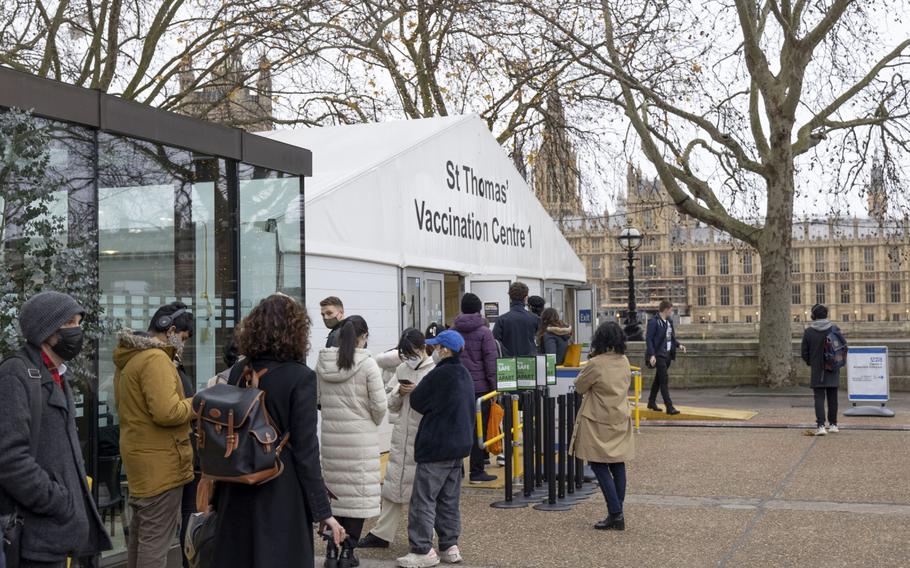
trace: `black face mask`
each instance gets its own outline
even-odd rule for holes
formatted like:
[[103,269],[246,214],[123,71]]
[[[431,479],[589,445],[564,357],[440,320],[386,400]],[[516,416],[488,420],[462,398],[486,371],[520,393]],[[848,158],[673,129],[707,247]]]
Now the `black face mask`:
[[57,333],[59,340],[52,348],[53,352],[65,361],[69,361],[77,357],[83,348],[84,338],[84,332],[80,327],[62,328]]

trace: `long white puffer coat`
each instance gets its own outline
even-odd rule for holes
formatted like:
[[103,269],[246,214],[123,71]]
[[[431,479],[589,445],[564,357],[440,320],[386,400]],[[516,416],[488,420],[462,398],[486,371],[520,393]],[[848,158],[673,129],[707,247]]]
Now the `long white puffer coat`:
[[320,351],[316,369],[321,409],[321,452],[323,473],[326,485],[339,498],[331,504],[334,515],[355,518],[370,518],[380,514],[380,456],[378,438],[378,428],[386,414],[387,400],[380,369],[366,349],[356,349],[353,368],[341,371],[337,366],[338,348],[327,348]]
[[416,469],[414,455],[414,444],[422,415],[410,407],[410,396],[399,394],[398,378],[405,379],[417,385],[423,377],[436,366],[432,358],[427,357],[415,371],[403,363],[397,367],[395,385],[389,396],[389,410],[398,413],[399,419],[393,430],[388,465],[382,489],[382,497],[396,503],[409,503]]

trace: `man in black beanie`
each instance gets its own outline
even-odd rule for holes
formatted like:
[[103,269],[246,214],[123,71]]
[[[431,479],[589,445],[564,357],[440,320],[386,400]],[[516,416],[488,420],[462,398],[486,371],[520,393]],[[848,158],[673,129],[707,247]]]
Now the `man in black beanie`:
[[0,447],[0,526],[8,526],[11,519],[22,523],[17,555],[21,568],[61,568],[66,566],[67,556],[77,558],[95,555],[112,547],[89,490],[75,421],[76,411],[66,363],[75,359],[83,347],[83,332],[80,325],[85,311],[71,296],[56,292],[42,292],[29,299],[19,311],[20,329],[25,341],[18,352],[0,363]]

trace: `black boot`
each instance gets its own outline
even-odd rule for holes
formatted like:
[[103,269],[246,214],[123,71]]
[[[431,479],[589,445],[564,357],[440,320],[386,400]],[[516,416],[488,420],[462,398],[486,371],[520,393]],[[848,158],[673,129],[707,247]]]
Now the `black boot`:
[[625,530],[624,518],[623,514],[620,513],[616,515],[609,514],[605,519],[595,524],[594,528],[598,530]]
[[668,405],[666,411],[667,415],[677,415],[681,413],[680,411],[671,405]]
[[359,559],[355,556],[354,551],[356,544],[351,538],[347,538],[343,541],[338,563],[338,568],[354,568],[359,566]]
[[655,401],[649,401],[647,405],[647,409],[658,412],[662,412],[664,410],[657,406],[657,405]]
[[373,548],[386,549],[390,547],[390,542],[383,539],[377,536],[372,533],[368,533],[365,537],[361,539],[357,545],[358,548]]
[[339,568],[339,551],[333,540],[330,537],[327,541],[326,554],[325,559],[324,568]]

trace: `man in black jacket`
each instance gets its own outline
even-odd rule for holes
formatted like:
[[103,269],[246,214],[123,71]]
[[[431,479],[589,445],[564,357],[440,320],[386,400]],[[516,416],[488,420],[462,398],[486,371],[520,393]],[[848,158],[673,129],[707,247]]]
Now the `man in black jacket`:
[[75,420],[76,410],[68,371],[65,363],[76,358],[82,348],[83,336],[81,325],[84,310],[72,297],[58,292],[43,292],[34,296],[23,305],[20,312],[20,328],[25,341],[18,353],[0,363],[0,524],[6,527],[6,516],[16,512],[22,521],[20,568],[60,568],[66,565],[66,557],[93,556],[112,547],[89,490]]
[[[838,403],[838,389],[840,381],[840,370],[836,368],[829,370],[825,368],[825,347],[829,334],[834,334],[838,341],[845,344],[839,328],[828,319],[828,308],[821,304],[817,304],[811,308],[812,324],[805,330],[801,345],[801,356],[805,363],[811,367],[811,385],[814,395],[817,429],[812,433],[817,436],[840,432],[837,425]],[[828,403],[827,426],[826,430],[826,423],[825,402],[826,398]]]
[[673,406],[669,391],[669,379],[668,370],[672,362],[676,357],[677,349],[681,349],[684,354],[687,349],[678,342],[673,324],[670,318],[672,311],[672,303],[664,299],[659,305],[658,317],[651,318],[648,323],[646,338],[646,361],[649,366],[656,369],[655,378],[651,388],[647,407],[651,410],[661,411],[656,402],[658,389],[662,396],[668,416],[681,413]]
[[539,317],[528,311],[525,307],[528,299],[529,289],[527,285],[521,282],[513,282],[510,286],[508,292],[511,304],[509,311],[498,318],[493,329],[493,336],[502,345],[505,357],[537,356],[538,351],[536,344],[536,335],[539,325]]
[[[398,559],[398,565],[405,568],[421,568],[438,565],[440,560],[446,563],[462,562],[462,558],[457,545],[461,530],[460,509],[460,494],[464,460],[470,453],[473,444],[474,400],[474,385],[470,373],[462,364],[459,357],[464,347],[464,340],[458,332],[448,329],[426,343],[436,346],[432,356],[437,362],[436,368],[428,373],[410,395],[411,408],[423,415],[414,443],[415,460],[417,464],[410,503],[408,526],[410,554]],[[439,554],[432,547],[434,527],[439,537]]]

